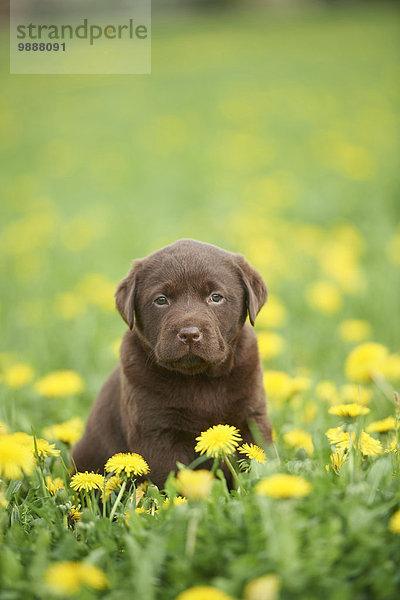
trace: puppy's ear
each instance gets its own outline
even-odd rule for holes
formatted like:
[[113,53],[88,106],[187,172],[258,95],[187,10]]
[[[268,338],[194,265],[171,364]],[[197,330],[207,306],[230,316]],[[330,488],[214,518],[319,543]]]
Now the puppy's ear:
[[116,307],[122,317],[131,330],[133,328],[134,320],[134,310],[135,292],[137,284],[137,276],[139,261],[135,261],[129,273],[118,285],[115,294],[115,299]]
[[253,326],[257,315],[267,299],[267,288],[260,274],[252,267],[246,261],[243,256],[238,255],[238,260],[239,272],[245,289],[247,309],[250,321]]

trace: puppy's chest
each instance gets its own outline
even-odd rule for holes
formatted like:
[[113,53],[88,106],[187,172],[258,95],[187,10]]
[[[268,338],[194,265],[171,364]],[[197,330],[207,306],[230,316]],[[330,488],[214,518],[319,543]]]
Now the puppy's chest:
[[181,385],[159,391],[157,403],[152,405],[152,411],[148,411],[149,405],[142,407],[142,424],[146,422],[151,428],[155,422],[163,428],[169,428],[197,432],[205,429],[214,424],[220,423],[233,424],[246,419],[246,404],[241,397],[224,384],[216,383],[212,385],[200,385],[191,383],[187,385]]

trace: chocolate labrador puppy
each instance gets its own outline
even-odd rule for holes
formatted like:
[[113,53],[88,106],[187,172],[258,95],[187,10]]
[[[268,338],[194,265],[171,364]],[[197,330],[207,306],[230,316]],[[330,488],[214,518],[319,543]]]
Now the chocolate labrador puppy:
[[266,413],[266,402],[262,379],[262,372],[255,333],[246,322],[247,313],[252,325],[268,294],[260,274],[250,266],[241,255],[228,252],[212,245],[192,240],[181,240],[142,259],[136,260],[126,278],[119,283],[115,295],[117,309],[129,327],[121,345],[121,361],[102,388],[91,411],[83,437],[72,450],[72,456],[78,470],[102,470],[107,459],[117,452],[136,452],[143,456],[150,466],[150,479],[161,488],[171,470],[175,470],[177,461],[188,464],[196,458],[195,437],[215,424],[230,424],[239,429],[244,442],[254,442],[251,431],[253,423],[267,443],[271,441],[271,429]]

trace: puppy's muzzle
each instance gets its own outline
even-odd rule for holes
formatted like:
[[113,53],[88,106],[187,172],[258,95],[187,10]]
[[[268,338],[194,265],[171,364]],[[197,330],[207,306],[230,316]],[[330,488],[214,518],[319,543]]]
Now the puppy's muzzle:
[[198,342],[202,339],[203,335],[197,327],[183,327],[177,335],[177,339],[184,344],[190,344],[188,345],[194,344]]

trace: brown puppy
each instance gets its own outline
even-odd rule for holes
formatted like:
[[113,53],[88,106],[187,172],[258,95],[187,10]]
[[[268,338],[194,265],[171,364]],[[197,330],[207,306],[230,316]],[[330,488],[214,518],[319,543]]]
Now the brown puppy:
[[238,427],[244,442],[254,442],[248,425],[254,423],[267,443],[271,440],[271,429],[266,413],[266,403],[256,337],[251,327],[245,322],[247,313],[252,325],[267,296],[267,290],[261,277],[242,257],[211,245],[192,240],[181,240],[135,262],[126,278],[121,281],[116,290],[116,306],[129,327],[124,337],[121,349],[121,362],[103,386],[91,411],[83,437],[71,451],[78,470],[102,470],[107,459],[117,452],[136,452],[143,456],[150,466],[150,479],[161,488],[170,471],[175,470],[177,460],[187,465],[196,458],[195,439],[201,432],[216,424],[228,424]]

